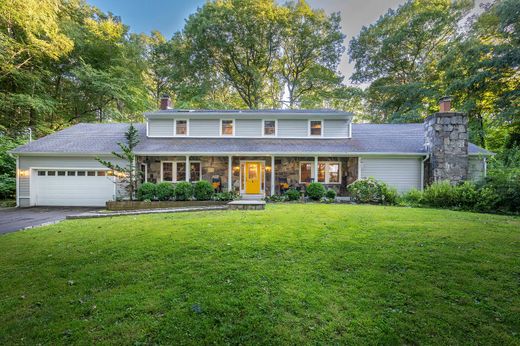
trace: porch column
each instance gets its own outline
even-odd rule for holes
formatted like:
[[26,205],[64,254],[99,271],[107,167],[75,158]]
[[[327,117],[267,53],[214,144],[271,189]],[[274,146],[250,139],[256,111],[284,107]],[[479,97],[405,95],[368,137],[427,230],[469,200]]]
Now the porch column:
[[314,168],[313,166],[314,174],[314,182],[317,182],[318,180],[318,156],[315,156],[314,159]]
[[232,190],[232,156],[228,156],[228,192],[231,192]]
[[272,156],[271,157],[271,187],[270,192],[271,196],[274,196],[275,194],[275,159],[274,155]]
[[190,182],[191,178],[191,173],[190,158],[188,154],[186,157],[186,181],[189,182]]

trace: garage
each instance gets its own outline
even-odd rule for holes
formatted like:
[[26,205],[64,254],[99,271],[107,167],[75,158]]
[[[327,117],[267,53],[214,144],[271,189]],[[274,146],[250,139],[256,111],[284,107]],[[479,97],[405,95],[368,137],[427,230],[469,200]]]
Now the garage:
[[421,158],[360,158],[360,177],[363,178],[371,177],[384,182],[397,189],[398,192],[403,193],[415,188],[416,189],[421,189]]
[[114,179],[106,170],[75,170],[53,169],[42,169],[33,171],[34,187],[33,197],[36,205],[41,206],[104,206],[105,202],[114,198],[115,188]]

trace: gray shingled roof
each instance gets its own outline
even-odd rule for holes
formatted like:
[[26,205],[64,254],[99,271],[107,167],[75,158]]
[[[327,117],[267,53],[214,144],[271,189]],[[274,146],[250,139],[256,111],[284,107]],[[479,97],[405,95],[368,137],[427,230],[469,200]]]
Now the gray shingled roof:
[[[424,153],[423,144],[423,124],[353,124],[352,139],[291,139],[257,138],[146,138],[146,124],[136,124],[140,137],[140,142],[135,150],[136,154],[169,153],[231,154],[235,153],[264,154],[320,153],[334,155],[357,153],[388,153],[419,154]],[[128,129],[128,124],[79,124],[19,147],[12,151],[14,154],[35,153],[78,154],[104,154],[120,150],[116,142],[124,142],[124,132]],[[490,152],[470,143],[469,150],[470,154],[490,154]]]

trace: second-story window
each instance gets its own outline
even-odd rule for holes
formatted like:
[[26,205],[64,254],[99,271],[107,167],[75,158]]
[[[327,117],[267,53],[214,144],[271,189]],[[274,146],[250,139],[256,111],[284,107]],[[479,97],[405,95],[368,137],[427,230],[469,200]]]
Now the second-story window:
[[232,136],[234,133],[234,120],[221,120],[221,135],[224,136]]
[[322,121],[320,120],[315,120],[317,121],[311,120],[310,123],[310,130],[309,132],[310,136],[322,136]]
[[180,136],[189,134],[188,133],[188,127],[187,120],[176,120],[176,122],[175,131],[176,135],[180,135]]
[[276,121],[274,120],[264,120],[264,128],[263,132],[264,136],[275,136],[276,134]]

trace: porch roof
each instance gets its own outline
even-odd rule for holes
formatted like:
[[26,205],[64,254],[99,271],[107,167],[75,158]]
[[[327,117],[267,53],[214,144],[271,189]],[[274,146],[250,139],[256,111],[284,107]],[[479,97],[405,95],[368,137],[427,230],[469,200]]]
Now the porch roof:
[[[340,139],[323,139],[231,138],[150,138],[146,136],[146,124],[136,124],[140,137],[140,142],[134,152],[141,155],[165,154],[194,155],[219,155],[261,154],[268,155],[277,154],[284,155],[296,154],[350,155],[363,154],[384,154],[425,155],[423,147],[423,124],[353,124],[352,133],[352,138]],[[117,143],[125,141],[124,134],[129,124],[118,124],[79,124],[19,147],[11,152],[15,154],[84,155],[101,155],[120,150]],[[477,146],[469,144],[469,154],[489,154],[491,153]]]

